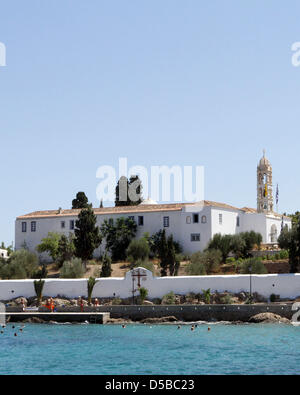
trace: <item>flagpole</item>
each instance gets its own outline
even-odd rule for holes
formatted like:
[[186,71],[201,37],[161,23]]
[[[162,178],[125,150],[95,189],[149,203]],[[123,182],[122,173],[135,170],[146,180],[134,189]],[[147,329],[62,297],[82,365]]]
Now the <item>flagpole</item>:
[[277,182],[276,195],[276,204],[277,208],[276,208],[277,210],[278,215],[279,213],[279,187]]

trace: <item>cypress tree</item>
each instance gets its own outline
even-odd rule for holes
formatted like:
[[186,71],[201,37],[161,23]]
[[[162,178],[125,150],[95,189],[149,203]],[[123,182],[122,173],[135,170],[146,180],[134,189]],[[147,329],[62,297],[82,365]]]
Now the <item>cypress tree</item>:
[[92,205],[88,203],[88,199],[84,192],[78,192],[75,199],[72,202],[72,209],[82,209],[90,207],[92,207]]
[[96,223],[97,223],[97,219],[93,212],[92,207],[87,208],[82,210],[81,211],[78,217],[78,221],[76,221],[75,236],[74,242],[76,254],[77,257],[82,259],[85,264],[90,259],[92,259],[94,251],[100,246],[102,240],[99,228]]
[[134,206],[139,205],[142,201],[142,184],[140,179],[138,175],[133,175],[135,176],[131,176],[129,180],[124,176],[120,178],[117,184],[115,192],[116,197],[115,198],[115,207],[122,206]]
[[173,236],[172,235],[168,238],[167,245],[167,266],[169,269],[170,275],[173,276],[175,275],[176,263],[175,249],[173,240]]
[[161,234],[161,238],[160,239],[158,252],[160,260],[161,271],[161,275],[162,277],[167,276],[168,262],[168,243],[166,237],[166,233],[164,229]]
[[107,253],[106,252],[103,258],[103,262],[100,277],[110,277],[112,273],[111,263],[111,259]]

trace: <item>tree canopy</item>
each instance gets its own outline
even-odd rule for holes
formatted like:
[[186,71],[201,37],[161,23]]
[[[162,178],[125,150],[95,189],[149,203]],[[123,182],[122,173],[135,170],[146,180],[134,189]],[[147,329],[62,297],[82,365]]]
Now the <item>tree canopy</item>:
[[222,255],[222,260],[224,264],[227,258],[230,253],[232,253],[237,257],[247,258],[251,257],[251,252],[255,246],[259,248],[262,242],[262,234],[252,231],[249,232],[243,232],[239,234],[235,235],[227,235],[215,234],[211,241],[209,243],[207,247],[208,250],[217,250],[221,251]]
[[116,188],[115,206],[134,206],[139,205],[142,201],[142,184],[140,178],[136,175],[132,175],[129,180],[124,176],[121,177],[118,182]]
[[92,207],[92,206],[93,205],[89,204],[88,199],[84,192],[78,192],[75,199],[72,202],[72,209],[82,209]]
[[105,220],[101,227],[101,233],[105,239],[106,243],[106,248],[111,254],[113,261],[124,260],[126,259],[126,251],[132,239],[135,237],[137,229],[137,224],[133,219],[129,218],[125,218],[121,217],[116,219],[116,221],[112,220]]
[[92,259],[94,251],[100,246],[102,239],[99,228],[97,225],[97,219],[91,207],[87,207],[89,208],[82,209],[80,213],[76,222],[74,243],[75,247],[76,256],[81,259],[85,262],[90,259]]
[[300,214],[297,219],[294,223],[294,226],[289,230],[286,226],[282,231],[278,239],[278,243],[280,248],[288,250],[289,254],[290,272],[295,274],[299,270],[300,258]]

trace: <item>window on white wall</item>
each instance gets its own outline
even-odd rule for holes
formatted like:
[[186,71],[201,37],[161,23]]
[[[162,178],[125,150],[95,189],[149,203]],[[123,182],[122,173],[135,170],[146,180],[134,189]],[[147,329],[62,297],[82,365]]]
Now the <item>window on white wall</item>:
[[25,233],[27,232],[27,223],[26,222],[22,222],[22,232]]
[[138,224],[139,226],[143,226],[144,224],[144,217],[143,216],[139,216],[138,219]]
[[75,221],[74,220],[70,220],[70,230],[74,230],[75,226]]
[[187,224],[191,224],[191,217],[189,216],[186,217],[186,222]]
[[207,218],[204,214],[201,219],[202,224],[206,224],[207,222]]
[[169,217],[167,216],[163,218],[163,226],[165,227],[169,227]]
[[65,229],[65,221],[61,221],[61,228],[64,229]]
[[31,232],[36,232],[36,222],[34,221],[32,222],[31,223]]
[[221,214],[219,214],[219,224],[222,225],[223,223],[223,215]]
[[199,214],[193,214],[193,223],[199,223]]
[[191,234],[191,242],[200,242],[200,234]]
[[240,227],[240,218],[238,215],[237,220],[237,227]]

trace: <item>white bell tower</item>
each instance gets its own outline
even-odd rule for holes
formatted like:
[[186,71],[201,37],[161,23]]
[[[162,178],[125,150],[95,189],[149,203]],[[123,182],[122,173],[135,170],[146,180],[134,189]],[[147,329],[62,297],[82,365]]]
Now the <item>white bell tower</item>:
[[269,161],[266,157],[266,153],[264,149],[263,159],[262,157],[257,168],[257,211],[260,213],[273,213],[274,209],[273,195],[272,172],[272,167]]

